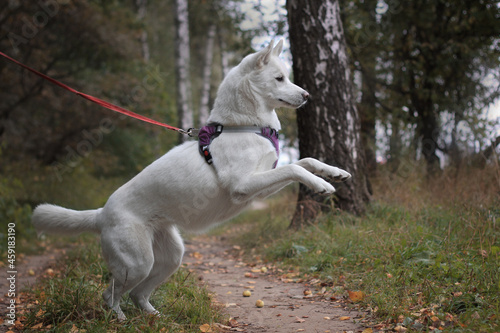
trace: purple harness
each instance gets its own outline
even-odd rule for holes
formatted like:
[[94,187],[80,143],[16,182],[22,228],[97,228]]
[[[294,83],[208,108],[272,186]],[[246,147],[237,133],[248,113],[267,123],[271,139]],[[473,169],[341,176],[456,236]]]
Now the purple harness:
[[[225,126],[218,124],[213,125],[209,125],[202,127],[199,131],[198,137],[199,145],[199,150],[201,154],[205,159],[208,164],[212,164],[213,160],[210,152],[209,147],[212,141],[220,135],[223,131],[230,132],[249,132],[257,134],[262,136],[268,139],[273,145],[279,158],[279,140],[278,131],[269,127],[264,127],[262,128],[250,126],[252,127],[238,126],[239,127]],[[278,161],[277,159],[273,165],[275,169]]]

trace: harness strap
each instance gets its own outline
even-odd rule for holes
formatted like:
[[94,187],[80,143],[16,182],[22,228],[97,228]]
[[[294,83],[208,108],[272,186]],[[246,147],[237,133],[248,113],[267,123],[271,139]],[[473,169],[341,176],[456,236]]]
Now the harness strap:
[[[245,126],[225,126],[218,124],[203,126],[199,131],[198,137],[199,149],[200,153],[205,159],[208,164],[212,164],[213,160],[209,149],[210,143],[223,132],[230,133],[254,133],[262,136],[270,140],[276,151],[278,158],[279,156],[279,136],[278,131],[269,127]],[[277,164],[277,159],[272,167],[275,168]]]

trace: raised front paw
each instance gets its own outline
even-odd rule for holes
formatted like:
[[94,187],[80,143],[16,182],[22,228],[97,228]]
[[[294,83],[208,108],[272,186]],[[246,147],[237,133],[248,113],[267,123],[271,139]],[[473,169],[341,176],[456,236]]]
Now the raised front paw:
[[312,186],[311,187],[316,193],[324,195],[330,195],[336,192],[335,188],[332,185],[327,182],[323,180],[322,180],[320,181],[319,181]]
[[330,171],[329,169],[328,172],[327,177],[328,179],[333,181],[340,182],[345,181],[352,177],[351,174],[346,171],[336,167],[331,167]]

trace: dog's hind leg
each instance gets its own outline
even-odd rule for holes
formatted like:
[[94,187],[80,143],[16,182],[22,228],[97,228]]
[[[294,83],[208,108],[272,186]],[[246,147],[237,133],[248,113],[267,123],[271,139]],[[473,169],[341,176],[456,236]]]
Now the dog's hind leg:
[[165,230],[159,231],[155,234],[153,247],[154,255],[154,264],[150,272],[148,277],[139,284],[130,292],[130,296],[136,305],[145,311],[149,313],[157,314],[159,312],[150,304],[149,299],[153,290],[166,280],[177,270],[181,263],[184,252],[184,247],[182,239],[178,231],[175,227],[172,226]]
[[112,276],[110,284],[106,291],[103,294],[103,298],[107,305],[115,311],[119,320],[125,320],[126,318],[120,307],[120,301],[123,294],[132,289],[146,279],[150,272],[154,262],[153,251],[153,240],[148,230],[144,226],[134,225],[122,225],[119,227],[103,230],[101,237],[102,250],[104,258],[107,262]]

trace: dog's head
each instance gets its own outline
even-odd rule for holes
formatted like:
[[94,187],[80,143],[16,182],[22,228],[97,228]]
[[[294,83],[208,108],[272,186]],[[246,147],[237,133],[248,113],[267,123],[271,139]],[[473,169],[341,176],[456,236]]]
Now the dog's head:
[[245,58],[242,64],[247,75],[248,83],[247,88],[251,89],[251,93],[262,100],[267,106],[272,109],[280,107],[294,108],[298,108],[305,104],[309,97],[309,93],[291,82],[289,78],[289,74],[283,62],[279,57],[283,48],[283,40],[280,40],[275,46],[271,43],[264,49]]
[[219,88],[212,112],[208,121],[227,125],[254,125],[279,129],[281,128],[278,118],[274,109],[281,107],[292,108],[298,108],[305,104],[309,96],[308,92],[291,82],[288,77],[289,74],[284,64],[279,57],[283,47],[283,40],[275,46],[271,43],[263,50],[246,56],[239,65],[233,68],[224,79]]

